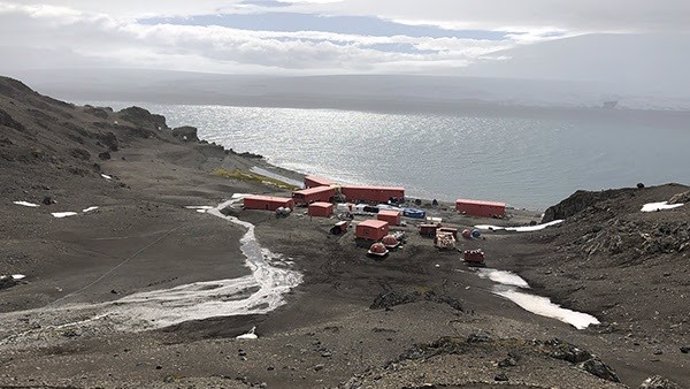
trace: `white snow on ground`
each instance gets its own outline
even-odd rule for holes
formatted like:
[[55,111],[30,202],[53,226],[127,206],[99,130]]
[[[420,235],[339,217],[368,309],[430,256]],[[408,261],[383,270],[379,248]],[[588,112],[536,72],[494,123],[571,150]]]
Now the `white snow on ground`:
[[251,330],[244,334],[237,336],[236,339],[253,340],[258,338],[259,337],[255,334],[256,326],[252,326]]
[[77,215],[77,213],[75,212],[54,212],[56,213],[51,213],[52,216],[56,218],[63,218]]
[[509,299],[522,308],[537,315],[553,318],[571,325],[578,329],[584,329],[593,324],[600,324],[599,320],[592,315],[563,308],[556,304],[552,303],[549,298],[535,295],[523,291],[529,288],[529,284],[522,278],[516,274],[510,272],[493,269],[478,269],[477,274],[482,278],[487,278],[500,284],[493,287],[493,293],[502,297]]
[[254,233],[254,225],[231,216],[225,216],[219,211],[239,200],[240,195],[207,211],[210,214],[246,228],[246,232],[240,240],[241,250],[246,258],[246,264],[253,273],[241,278],[202,282],[183,285],[168,289],[137,293],[115,301],[109,309],[109,317],[120,323],[122,328],[132,330],[161,328],[191,320],[201,320],[213,317],[267,313],[286,303],[283,296],[302,282],[302,274],[288,268],[281,255],[273,253],[259,244]]
[[26,276],[22,274],[13,274],[12,277],[15,281],[21,280],[25,278],[26,278]]
[[641,210],[641,212],[653,212],[677,208],[682,206],[685,205],[681,203],[679,204],[668,204],[667,200],[662,202],[657,202],[644,204]]
[[550,222],[531,226],[507,227],[503,227],[491,225],[479,225],[473,226],[476,228],[482,230],[502,230],[514,232],[530,232],[542,230],[548,227],[562,223],[565,220],[555,220]]
[[515,286],[521,288],[529,288],[528,283],[522,278],[516,274],[510,272],[487,268],[482,268],[477,271],[480,278],[489,279],[492,281],[505,285]]
[[83,213],[87,213],[95,210],[99,208],[98,206],[93,206],[82,210]]
[[104,174],[101,174],[101,177],[107,180],[112,180],[112,177],[108,175]]
[[185,208],[190,209],[196,210],[196,212],[201,213],[207,213],[208,210],[214,208],[211,206],[185,206]]
[[25,201],[13,201],[13,204],[29,207],[39,207],[40,205],[32,203]]
[[[267,313],[286,303],[283,296],[302,282],[302,274],[290,269],[291,261],[261,246],[255,236],[254,225],[231,216],[225,216],[219,211],[241,200],[244,195],[238,195],[214,208],[210,209],[208,213],[245,228],[246,232],[240,240],[240,249],[246,258],[245,263],[252,274],[237,278],[192,283],[171,288],[137,293],[113,301],[95,304],[84,303],[56,305],[37,309],[0,314],[0,321],[8,320],[28,314],[37,315],[50,324],[37,329],[0,326],[0,344],[25,342],[31,339],[40,340],[48,330],[72,327],[99,326],[133,332],[165,327],[192,320],[201,320],[213,317]],[[252,339],[248,332],[243,339]],[[229,258],[235,259],[230,252]],[[105,320],[104,324],[97,323]]]
[[580,330],[584,329],[593,324],[600,324],[599,320],[593,316],[588,314],[567,309],[551,302],[549,298],[538,296],[508,288],[502,291],[497,291],[493,292],[512,301],[524,309],[535,314],[556,319],[569,324]]

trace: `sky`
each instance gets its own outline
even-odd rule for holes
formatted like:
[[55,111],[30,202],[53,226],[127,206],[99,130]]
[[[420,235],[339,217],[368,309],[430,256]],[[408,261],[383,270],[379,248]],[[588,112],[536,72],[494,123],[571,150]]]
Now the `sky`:
[[607,80],[653,89],[681,90],[690,84],[685,70],[690,61],[690,0],[283,0],[130,0],[108,1],[78,0],[0,0],[0,48],[3,53],[0,72],[9,69],[114,68],[158,69],[235,74],[304,75],[355,74],[416,74],[598,81]]

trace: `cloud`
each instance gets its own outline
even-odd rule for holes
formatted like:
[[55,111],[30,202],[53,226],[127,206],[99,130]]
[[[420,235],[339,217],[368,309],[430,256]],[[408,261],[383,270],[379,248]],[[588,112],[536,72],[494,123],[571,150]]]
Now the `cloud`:
[[508,31],[530,31],[534,29],[552,28],[576,32],[669,32],[690,31],[690,25],[687,21],[690,14],[690,2],[683,0],[665,0],[659,1],[637,0],[474,0],[425,0],[423,7],[418,0],[345,0],[340,2],[325,4],[295,5],[291,8],[296,12],[312,12],[320,14],[359,15],[369,15],[411,24],[429,24],[451,29],[478,29]]
[[[516,43],[510,39],[494,40],[445,37],[409,36],[405,35],[377,36],[318,31],[257,31],[210,25],[184,25],[168,23],[144,24],[103,14],[79,11],[63,7],[0,3],[0,45],[7,47],[20,46],[37,50],[61,50],[72,55],[72,59],[83,58],[90,62],[107,63],[114,67],[134,67],[231,72],[271,71],[290,73],[333,73],[417,72],[442,68],[464,66],[482,55],[510,47]],[[50,56],[41,61],[32,67],[54,67]],[[64,66],[66,59],[59,63]]]

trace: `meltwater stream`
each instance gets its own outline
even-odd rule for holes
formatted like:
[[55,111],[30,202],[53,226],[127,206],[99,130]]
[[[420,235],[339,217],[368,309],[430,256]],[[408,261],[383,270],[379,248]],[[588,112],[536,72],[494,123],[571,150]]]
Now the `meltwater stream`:
[[487,268],[478,270],[479,277],[487,279],[497,283],[493,289],[493,293],[502,297],[509,299],[522,308],[528,311],[538,315],[556,319],[569,324],[578,329],[584,329],[593,324],[600,324],[599,320],[595,317],[588,314],[567,309],[555,304],[548,298],[527,293],[525,290],[530,288],[527,282],[519,276],[510,272]]
[[[217,317],[267,313],[286,303],[284,295],[302,282],[302,274],[290,268],[291,262],[261,246],[256,238],[253,224],[222,214],[221,210],[241,200],[240,195],[215,207],[189,207],[240,225],[247,230],[240,240],[242,252],[246,258],[246,265],[251,269],[251,274],[240,278],[198,282],[165,289],[136,293],[114,301],[96,304],[76,303],[0,314],[0,320],[4,323],[14,323],[18,325],[0,328],[0,344],[20,343],[31,338],[41,339],[44,333],[50,331],[61,331],[68,328],[78,328],[82,330],[92,326],[112,327],[118,330],[135,332],[166,327],[188,321]],[[20,318],[31,317],[41,326],[35,327]]]

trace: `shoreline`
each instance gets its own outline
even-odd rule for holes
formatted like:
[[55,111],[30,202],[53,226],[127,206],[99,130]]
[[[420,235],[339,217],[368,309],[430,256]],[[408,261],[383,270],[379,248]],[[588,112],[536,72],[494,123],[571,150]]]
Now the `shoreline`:
[[[452,387],[493,386],[502,373],[512,386],[624,388],[605,372],[616,371],[625,385],[636,386],[653,372],[683,383],[690,381],[685,356],[678,348],[685,343],[682,304],[688,291],[682,282],[688,263],[680,252],[634,257],[640,263],[617,263],[632,256],[640,244],[633,240],[619,254],[613,252],[620,225],[631,231],[620,239],[630,239],[669,223],[686,223],[688,206],[654,213],[639,213],[642,204],[662,201],[689,188],[669,184],[661,187],[596,193],[568,199],[560,205],[568,221],[548,229],[523,233],[484,231],[485,239],[460,241],[462,249],[484,249],[489,267],[518,273],[541,295],[553,296],[552,301],[581,312],[595,313],[601,324],[580,331],[565,323],[536,315],[491,292],[494,282],[479,278],[459,260],[459,253],[437,250],[429,239],[420,236],[412,223],[398,229],[408,234],[407,244],[384,260],[374,261],[355,245],[352,231],[340,237],[328,234],[334,220],[305,217],[300,211],[282,219],[269,212],[240,210],[240,219],[252,224],[262,246],[291,260],[304,279],[298,287],[286,293],[287,304],[265,314],[189,321],[159,330],[132,333],[113,331],[108,323],[57,329],[46,315],[19,315],[8,323],[37,331],[36,342],[0,346],[13,356],[0,362],[0,385],[43,387],[72,385],[108,388],[172,388],[180,386],[248,388],[262,385],[272,388],[374,386],[386,388],[418,387],[425,383]],[[23,140],[27,132],[11,130],[0,151],[9,158],[1,208],[8,218],[1,227],[0,264],[12,274],[26,274],[22,283],[1,291],[3,313],[20,307],[42,306],[74,292],[71,302],[106,302],[194,283],[205,287],[219,280],[246,276],[241,240],[246,231],[216,217],[184,207],[219,203],[231,193],[276,192],[274,188],[252,181],[233,180],[210,174],[216,167],[250,169],[257,163],[213,145],[184,141],[158,129],[160,118],[135,110],[95,116],[86,108],[69,107],[24,91],[24,101],[0,96],[0,108],[27,128],[40,132],[39,114],[25,115],[27,107],[47,105],[51,135],[62,141],[50,143],[47,156],[34,157],[31,150],[43,146],[43,138]],[[474,219],[440,210],[451,225],[470,226],[496,220]],[[578,358],[602,369],[599,373],[557,355],[574,347],[582,352]],[[86,213],[56,220],[49,212],[83,208],[85,204],[99,208]],[[109,160],[96,157],[109,147],[102,143],[117,137],[117,150],[109,149]],[[258,340],[235,339],[257,325]],[[105,273],[107,277],[81,294],[77,291]],[[37,209],[14,204],[9,199],[41,204]],[[657,294],[677,303],[659,307]],[[110,274],[106,272],[129,257],[130,261]],[[47,205],[41,201],[47,194],[58,203]],[[635,307],[627,298],[637,292]],[[85,130],[76,140],[76,125]],[[232,301],[233,293],[217,297]],[[528,222],[535,214],[520,215]],[[650,289],[663,281],[664,289]]]

